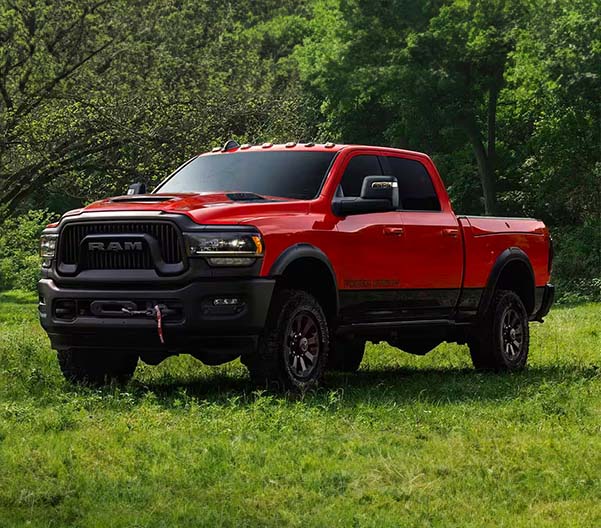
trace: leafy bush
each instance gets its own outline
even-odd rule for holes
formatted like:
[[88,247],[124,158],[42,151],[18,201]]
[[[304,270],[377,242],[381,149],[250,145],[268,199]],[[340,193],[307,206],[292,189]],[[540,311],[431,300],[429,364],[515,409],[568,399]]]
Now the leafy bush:
[[39,237],[46,224],[50,221],[50,213],[45,210],[32,210],[20,216],[8,219],[0,225],[0,290],[15,288],[29,290],[34,290],[39,277],[40,261],[38,254]]
[[554,238],[556,254],[553,266],[552,282],[557,286],[557,302],[565,304],[572,304],[580,302],[601,301],[601,236],[601,221],[594,219],[586,222],[581,226],[564,226],[560,228],[551,229]]
[[556,284],[557,290],[557,295],[556,302],[559,304],[577,304],[585,302],[601,302],[601,278],[568,280],[559,277]]

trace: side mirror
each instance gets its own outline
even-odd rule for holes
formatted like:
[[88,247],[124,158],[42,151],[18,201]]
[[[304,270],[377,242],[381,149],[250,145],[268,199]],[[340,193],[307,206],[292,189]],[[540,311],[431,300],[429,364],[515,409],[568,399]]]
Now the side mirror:
[[399,204],[398,185],[396,178],[389,176],[366,176],[363,181],[360,197],[336,197],[332,203],[332,211],[337,216],[342,216],[380,212],[386,212],[396,210]]
[[366,176],[363,181],[361,192],[361,199],[382,199],[389,200],[394,208],[398,208],[399,203],[398,182],[396,178],[391,176]]
[[146,184],[144,183],[132,183],[128,189],[127,194],[128,195],[146,194]]

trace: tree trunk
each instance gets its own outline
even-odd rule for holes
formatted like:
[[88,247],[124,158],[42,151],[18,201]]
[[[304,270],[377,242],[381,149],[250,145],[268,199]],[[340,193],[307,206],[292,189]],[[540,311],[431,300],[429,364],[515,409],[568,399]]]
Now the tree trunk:
[[471,118],[464,123],[464,127],[470,140],[477,162],[479,175],[484,199],[485,215],[494,215],[498,214],[498,204],[496,190],[496,120],[497,104],[501,81],[495,83],[489,90],[488,96],[487,119],[487,141],[486,148],[482,140],[482,137],[475,119]]
[[494,215],[498,213],[498,204],[496,194],[496,178],[493,166],[492,161],[478,134],[470,134],[470,139],[477,162],[479,175],[483,193],[485,212],[486,215]]
[[487,124],[487,163],[484,178],[486,182],[486,190],[484,193],[486,214],[491,215],[498,214],[498,204],[496,191],[496,118],[498,97],[502,81],[502,73],[497,82],[494,83],[489,90],[489,94]]

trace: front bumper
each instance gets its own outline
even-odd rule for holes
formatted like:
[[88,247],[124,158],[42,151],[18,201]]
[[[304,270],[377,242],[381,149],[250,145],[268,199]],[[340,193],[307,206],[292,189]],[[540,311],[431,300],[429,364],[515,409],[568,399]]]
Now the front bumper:
[[[53,279],[47,278],[38,282],[40,322],[50,337],[52,347],[56,349],[82,348],[97,349],[107,348],[143,352],[151,350],[172,353],[195,353],[202,351],[253,347],[264,326],[275,283],[273,279],[254,278],[198,281],[173,289],[131,289],[69,288],[59,285]],[[164,308],[163,326],[164,344],[160,342],[155,316],[142,314],[130,315],[121,312],[121,305],[140,311],[158,304]],[[230,305],[216,304],[215,299],[237,299],[239,303]]]

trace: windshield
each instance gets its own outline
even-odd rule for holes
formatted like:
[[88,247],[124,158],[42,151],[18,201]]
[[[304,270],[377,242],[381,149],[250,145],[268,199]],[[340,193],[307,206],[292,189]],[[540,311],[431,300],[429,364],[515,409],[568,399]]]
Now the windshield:
[[316,197],[335,153],[331,152],[309,152],[278,151],[264,152],[261,151],[200,156],[188,163],[156,190],[162,193],[195,192],[247,192],[269,196],[308,200]]

